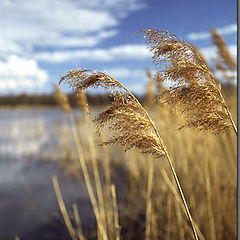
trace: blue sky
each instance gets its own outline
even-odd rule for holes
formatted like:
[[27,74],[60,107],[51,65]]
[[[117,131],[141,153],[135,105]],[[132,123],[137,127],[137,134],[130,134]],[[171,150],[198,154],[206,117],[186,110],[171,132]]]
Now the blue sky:
[[[147,82],[145,68],[150,68],[153,72],[158,68],[153,63],[142,34],[134,35],[139,29],[148,28],[166,30],[180,36],[186,41],[199,47],[209,61],[216,56],[216,49],[212,44],[208,34],[209,27],[218,29],[224,38],[232,54],[236,59],[237,51],[237,0],[203,0],[199,1],[189,0],[175,0],[169,1],[163,0],[42,0],[0,0],[0,94],[33,93],[51,92],[53,89],[52,84],[58,82],[60,77],[68,70],[78,67],[102,71],[106,72],[120,81],[134,92],[140,93],[144,91]],[[64,91],[68,91],[67,86],[63,86]]]

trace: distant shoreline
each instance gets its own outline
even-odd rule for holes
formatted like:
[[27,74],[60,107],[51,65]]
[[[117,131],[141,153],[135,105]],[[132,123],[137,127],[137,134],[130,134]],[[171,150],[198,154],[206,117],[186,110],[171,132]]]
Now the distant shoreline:
[[[26,94],[14,95],[4,95],[0,96],[0,109],[29,109],[36,108],[40,109],[42,108],[55,109],[59,108],[58,103],[53,92],[52,94],[30,95]],[[110,96],[106,94],[86,94],[88,104],[91,107],[103,106],[108,104],[113,100]],[[222,85],[222,90],[224,95],[232,96],[236,94],[237,90],[236,86],[230,85]],[[73,108],[77,108],[76,101],[76,97],[73,93],[67,95],[70,103]],[[143,105],[146,101],[146,94],[141,96],[135,95]]]
[[29,108],[29,110],[34,108],[39,109],[59,109],[61,108],[56,105],[53,105],[53,106],[41,104],[40,105],[32,104],[19,104],[15,105],[0,105],[0,110],[9,109],[24,109],[28,110]]

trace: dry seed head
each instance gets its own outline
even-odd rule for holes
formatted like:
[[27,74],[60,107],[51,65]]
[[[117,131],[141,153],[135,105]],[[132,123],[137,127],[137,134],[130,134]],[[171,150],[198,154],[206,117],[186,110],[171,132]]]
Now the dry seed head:
[[88,113],[88,106],[87,99],[85,94],[81,89],[77,89],[75,93],[76,93],[75,97],[76,99],[76,103],[79,108],[83,111]]
[[222,59],[225,64],[231,69],[229,70],[236,70],[237,66],[237,64],[236,62],[231,55],[229,49],[228,49],[223,37],[218,33],[216,29],[211,29],[210,31],[212,40],[214,44],[217,48],[218,50],[218,54]]
[[196,53],[196,57],[198,55],[202,60],[205,65],[207,66],[207,60],[206,59],[198,47],[194,45],[191,45],[193,49],[193,52]]
[[221,63],[216,63],[216,66],[215,64],[216,69],[221,70],[219,71],[226,72],[227,71],[226,67]]
[[146,69],[146,74],[148,78],[147,91],[147,104],[150,106],[152,106],[154,102],[154,86],[153,77],[149,69]]
[[157,89],[158,95],[159,96],[161,96],[165,88],[164,85],[164,81],[165,79],[163,74],[159,72],[157,72],[154,77],[154,81]]
[[71,112],[72,110],[72,109],[69,102],[68,97],[62,92],[61,91],[58,85],[55,84],[54,87],[55,85],[55,95],[57,100],[59,104],[63,109],[66,112]]
[[69,71],[61,80],[66,80],[72,87],[83,90],[91,86],[96,87],[101,86],[108,90],[115,100],[102,112],[94,119],[99,132],[103,130],[107,140],[102,144],[104,145],[117,143],[121,145],[125,151],[126,151],[134,147],[142,153],[148,153],[158,157],[165,155],[166,151],[156,130],[154,123],[138,101],[131,92],[120,83],[105,73],[97,72],[88,73],[90,71],[78,69]]
[[214,133],[219,133],[232,126],[229,116],[226,110],[226,105],[224,100],[222,97],[220,88],[213,77],[204,61],[194,49],[192,46],[168,32],[148,29],[145,29],[145,37],[149,38],[145,41],[150,44],[150,51],[153,52],[153,56],[154,62],[162,67],[161,71],[165,78],[166,79],[172,82],[172,86],[164,92],[163,96],[166,101],[175,105],[184,114],[186,122],[181,128],[185,126],[192,127],[201,131],[210,131]]
[[[93,71],[92,74],[89,74],[89,70],[83,70],[80,68],[77,69],[68,71],[60,80],[60,84],[63,81],[67,82],[69,85],[75,89],[78,89],[85,90],[90,87],[94,87],[96,88],[100,86],[106,89],[107,90],[111,89],[109,88],[121,87],[120,83],[115,80],[115,81],[109,76],[107,74],[100,72]],[[82,79],[81,80],[81,81],[78,80]]]

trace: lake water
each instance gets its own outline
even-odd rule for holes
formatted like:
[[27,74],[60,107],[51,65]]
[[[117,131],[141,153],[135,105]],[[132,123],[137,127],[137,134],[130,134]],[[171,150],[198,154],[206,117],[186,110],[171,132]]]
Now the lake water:
[[[69,120],[69,116],[60,109],[0,109],[0,116],[1,121],[0,128],[0,228],[0,239],[13,239],[17,236],[24,240],[31,239],[69,239],[68,234],[62,220],[51,181],[53,174],[58,176],[64,200],[70,210],[72,202],[77,202],[81,209],[80,216],[85,226],[94,220],[92,210],[84,184],[63,173],[56,161],[65,156],[68,147],[74,147]],[[74,112],[74,115],[81,117],[81,112]],[[81,129],[82,135],[84,136],[84,129]]]

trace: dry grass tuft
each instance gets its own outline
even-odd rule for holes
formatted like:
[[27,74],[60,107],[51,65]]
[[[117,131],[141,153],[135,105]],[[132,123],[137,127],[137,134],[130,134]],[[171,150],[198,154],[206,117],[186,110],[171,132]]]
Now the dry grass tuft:
[[69,113],[73,110],[72,109],[69,102],[68,97],[63,93],[61,91],[58,85],[55,84],[54,87],[55,85],[55,95],[57,100],[59,104],[64,110],[64,111]]
[[163,93],[166,101],[176,106],[184,115],[186,120],[184,125],[180,127],[192,127],[200,131],[210,131],[214,133],[220,133],[232,126],[236,133],[237,129],[232,119],[231,114],[225,102],[221,92],[221,86],[215,80],[204,61],[193,48],[193,47],[169,32],[165,31],[160,31],[148,29],[144,29],[145,35],[148,38],[146,42],[150,44],[150,50],[153,54],[154,63],[159,64],[165,79],[171,82],[173,85]]
[[[216,46],[218,50],[218,54],[221,58],[224,64],[226,64],[229,69],[233,71],[237,69],[237,64],[236,62],[231,55],[231,54],[228,48],[227,47],[223,37],[220,35],[216,29],[212,29],[210,30],[211,38],[212,40],[214,45]],[[221,65],[221,68],[225,67],[223,65],[219,63],[218,65]]]
[[[86,89],[89,87],[96,87],[101,86],[110,91],[112,96],[114,97],[114,102],[95,118],[94,122],[96,123],[99,132],[103,129],[105,132],[107,139],[103,144],[104,145],[119,143],[125,151],[135,148],[141,152],[151,154],[157,157],[165,155],[164,147],[156,133],[154,128],[154,124],[146,112],[136,98],[120,83],[105,73],[97,72],[93,72],[90,74],[85,70],[78,69],[69,71],[62,79],[68,82],[72,86],[82,90]],[[75,77],[73,77],[73,73],[75,73]]]
[[75,97],[77,106],[83,111],[86,112],[88,112],[88,106],[87,99],[85,94],[82,90],[78,89],[77,88]]
[[149,69],[147,67],[146,72],[146,74],[148,79],[147,90],[147,104],[149,107],[153,106],[154,102],[154,84],[153,77]]
[[94,87],[96,88],[100,86],[106,89],[106,90],[110,90],[110,88],[117,88],[117,87],[121,88],[122,86],[120,83],[106,74],[101,72],[95,72],[95,71],[90,75],[88,74],[90,70],[83,70],[81,68],[77,69],[73,69],[69,71],[61,78],[59,84],[63,81],[67,82],[71,86],[75,89],[78,89],[85,90],[90,87]]
[[[84,90],[90,87],[96,87],[101,86],[110,92],[114,99],[113,103],[97,116],[94,120],[100,133],[105,129],[107,134],[106,136],[107,140],[102,144],[106,145],[118,143],[122,146],[125,151],[135,148],[142,153],[150,154],[157,158],[165,156],[168,162],[178,188],[182,200],[185,207],[186,213],[192,228],[193,234],[195,239],[198,240],[198,236],[187,204],[180,184],[171,160],[154,123],[146,111],[132,93],[118,81],[106,74],[101,72],[93,72],[91,73],[87,70],[76,69],[78,70],[72,70],[66,73],[66,75],[62,77],[60,82],[65,81],[69,83],[74,88]],[[146,239],[148,239],[150,234],[150,220],[149,218],[151,210],[151,204],[148,203],[147,212],[146,214],[148,218],[146,232]],[[151,172],[148,183],[148,196],[151,196],[153,175]]]

